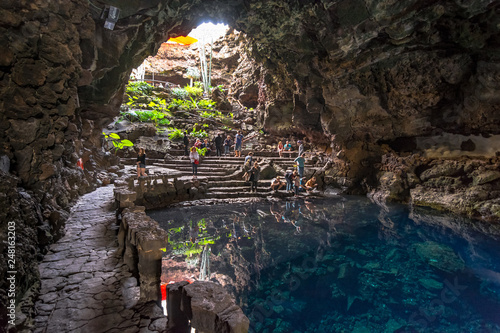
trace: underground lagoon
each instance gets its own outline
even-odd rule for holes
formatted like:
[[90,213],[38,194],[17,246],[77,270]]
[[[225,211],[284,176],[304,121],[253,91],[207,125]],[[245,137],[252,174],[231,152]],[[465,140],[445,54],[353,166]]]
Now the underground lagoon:
[[158,221],[169,234],[169,242],[163,259],[162,284],[182,281],[209,280],[221,284],[233,296],[250,320],[250,332],[498,332],[500,328],[500,247],[500,229],[485,223],[427,209],[395,204],[379,206],[363,196],[338,196],[329,198],[302,198],[294,200],[277,200],[220,205],[196,205],[149,211],[148,215]]

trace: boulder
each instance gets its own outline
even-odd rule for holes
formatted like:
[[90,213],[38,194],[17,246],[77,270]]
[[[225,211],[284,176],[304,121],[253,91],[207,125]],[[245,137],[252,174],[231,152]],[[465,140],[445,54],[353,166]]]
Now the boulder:
[[240,307],[235,304],[233,300],[221,285],[212,282],[200,281],[196,281],[184,287],[183,309],[187,314],[191,321],[192,327],[202,332],[235,333],[244,333],[248,332],[249,324],[249,320],[244,314]]
[[465,263],[450,247],[430,241],[425,241],[427,242],[415,244],[415,249],[420,258],[430,265],[438,269],[446,272],[453,273],[463,270],[465,267]]

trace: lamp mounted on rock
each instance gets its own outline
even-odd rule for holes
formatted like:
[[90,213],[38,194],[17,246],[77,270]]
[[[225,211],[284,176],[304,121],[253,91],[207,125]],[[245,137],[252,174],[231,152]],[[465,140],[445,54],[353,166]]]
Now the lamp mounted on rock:
[[113,30],[118,19],[119,18],[120,10],[119,8],[112,6],[106,6],[103,11],[101,15],[102,19],[106,18],[104,25],[105,29]]

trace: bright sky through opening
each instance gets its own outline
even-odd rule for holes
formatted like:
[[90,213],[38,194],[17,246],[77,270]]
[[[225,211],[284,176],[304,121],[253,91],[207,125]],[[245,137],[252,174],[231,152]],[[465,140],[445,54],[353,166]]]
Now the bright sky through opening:
[[204,40],[209,43],[213,38],[213,41],[217,40],[217,39],[225,34],[228,30],[228,26],[222,23],[216,24],[209,22],[205,22],[200,25],[191,31],[188,36],[195,38],[201,41]]

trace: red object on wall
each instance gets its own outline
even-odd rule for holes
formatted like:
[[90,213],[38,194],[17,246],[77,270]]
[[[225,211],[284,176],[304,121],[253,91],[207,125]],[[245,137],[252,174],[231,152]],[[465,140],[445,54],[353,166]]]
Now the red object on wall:
[[162,301],[165,300],[166,300],[167,296],[166,284],[161,284],[160,287],[161,287]]
[[82,158],[80,158],[79,160],[78,158],[77,165],[77,166],[81,168],[83,171],[84,169]]

